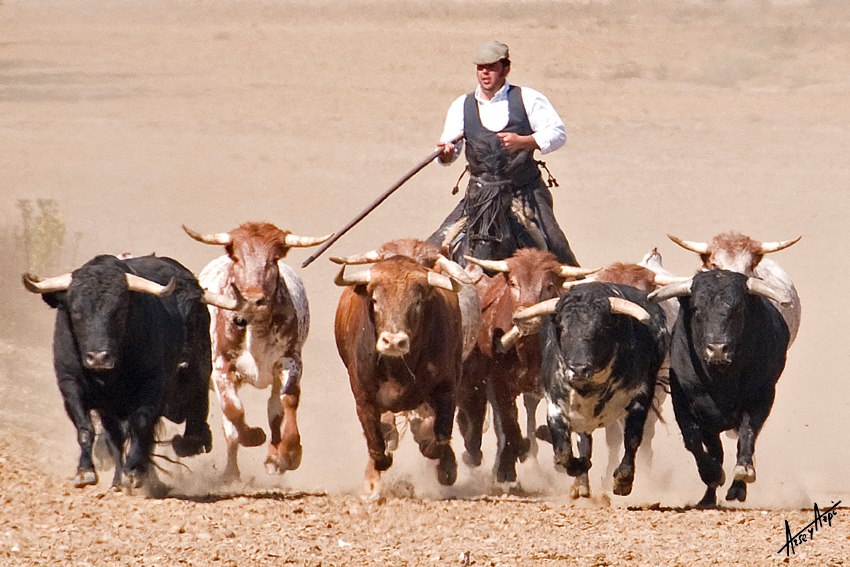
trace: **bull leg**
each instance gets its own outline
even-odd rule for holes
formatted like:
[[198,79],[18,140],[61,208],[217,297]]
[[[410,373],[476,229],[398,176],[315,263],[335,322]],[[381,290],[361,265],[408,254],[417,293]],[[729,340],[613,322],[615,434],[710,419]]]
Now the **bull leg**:
[[219,398],[222,415],[222,423],[227,451],[227,459],[223,476],[224,480],[237,480],[240,474],[237,462],[238,445],[255,446],[263,444],[266,438],[264,431],[260,428],[250,428],[245,422],[244,408],[238,396],[236,383],[227,374],[214,371],[213,380]]
[[635,474],[635,457],[637,450],[641,443],[648,410],[649,400],[647,395],[641,393],[630,405],[625,422],[624,435],[624,457],[614,473],[614,483],[613,492],[617,495],[624,496],[631,493]]
[[111,457],[114,464],[114,472],[112,484],[112,489],[120,489],[122,485],[124,466],[123,451],[125,439],[123,427],[120,420],[110,417],[105,418],[101,415],[101,421],[104,431],[104,437]]
[[526,434],[525,438],[528,444],[528,454],[536,459],[538,450],[537,441],[535,433],[537,429],[536,411],[542,396],[535,392],[527,392],[523,394],[523,401],[526,413]]
[[722,468],[723,452],[719,436],[704,433],[689,408],[689,403],[681,389],[675,376],[675,372],[670,369],[670,380],[671,392],[675,417],[680,429],[686,449],[694,456],[700,477],[707,487],[704,496],[697,504],[697,508],[711,508],[716,507],[716,488],[725,483],[725,476]]
[[[480,466],[483,458],[481,447],[487,402],[486,387],[483,380],[473,384],[464,384],[456,390],[458,403],[457,418],[458,427],[463,438],[465,450],[461,458],[467,466],[474,467]],[[463,381],[471,379],[470,373],[464,373]]]
[[563,467],[570,476],[578,476],[590,469],[590,461],[586,458],[575,458],[573,453],[571,439],[571,426],[561,407],[547,396],[548,405],[547,418],[548,429],[553,447],[555,465]]
[[611,479],[613,479],[614,472],[619,464],[621,458],[620,451],[624,444],[623,422],[619,420],[605,428],[606,445],[608,449],[608,457],[605,474],[603,482],[603,487],[607,489],[613,489],[613,485]]
[[171,441],[172,447],[177,457],[186,457],[209,452],[212,448],[212,434],[208,423],[209,411],[209,378],[211,370],[211,363],[209,357],[199,363],[197,354],[192,356],[188,368],[180,370],[178,379],[181,383],[191,385],[192,390],[184,392],[188,399],[186,405],[185,426],[183,435],[175,434]]
[[747,499],[747,483],[756,482],[756,473],[753,463],[753,457],[756,439],[766,419],[766,412],[755,412],[751,413],[744,413],[741,424],[738,429],[737,456],[733,481],[726,495],[726,501],[737,500],[743,502]]
[[495,467],[496,482],[515,482],[517,478],[516,473],[516,462],[524,460],[528,453],[527,441],[523,439],[518,420],[516,401],[506,384],[494,377],[488,386],[488,396],[493,407],[493,413],[498,442],[498,449]]
[[77,441],[80,448],[80,455],[76,473],[72,479],[72,485],[78,488],[97,484],[98,478],[92,458],[92,451],[95,438],[95,432],[90,412],[84,401],[82,391],[76,378],[72,376],[57,375],[59,389],[62,395],[65,409],[77,432]]
[[393,412],[387,411],[381,415],[382,432],[388,452],[393,452],[398,449],[399,433],[396,424],[396,417]]
[[148,480],[148,474],[156,424],[158,420],[153,404],[143,403],[131,413],[127,421],[129,445],[125,471],[125,485],[131,489],[142,487]]
[[[589,475],[586,471],[576,477],[572,486],[570,495],[572,499],[576,499],[580,497],[586,498],[590,498]],[[578,437],[577,447],[580,458],[585,459],[590,462],[592,455],[592,435],[585,433],[580,433],[576,436]]]
[[387,470],[392,464],[392,454],[387,452],[386,445],[381,428],[381,415],[373,396],[356,397],[356,409],[366,441],[369,457],[365,473],[365,480],[364,484],[366,495],[373,498],[380,496],[380,473]]
[[430,395],[430,404],[435,413],[434,426],[434,443],[438,457],[437,474],[438,482],[442,485],[449,486],[455,483],[457,476],[457,460],[450,444],[452,434],[455,410],[454,391],[455,380],[444,382],[435,388]]
[[300,380],[302,369],[300,356],[287,359],[282,381],[283,385],[283,393],[280,399],[283,410],[283,425],[281,441],[278,449],[279,459],[279,466],[284,470],[295,470],[300,466],[302,458],[302,448],[300,435],[297,422],[297,412],[300,400]]

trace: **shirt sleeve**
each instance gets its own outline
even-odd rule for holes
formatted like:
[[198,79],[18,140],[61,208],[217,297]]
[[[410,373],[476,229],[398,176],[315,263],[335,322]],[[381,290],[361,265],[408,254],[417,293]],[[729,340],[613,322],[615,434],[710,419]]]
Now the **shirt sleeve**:
[[[464,133],[464,102],[467,95],[463,95],[454,100],[449,109],[445,121],[443,131],[440,137],[440,142],[445,143],[450,141]],[[438,163],[445,166],[455,161],[462,151],[463,145],[463,139],[455,145],[455,151],[452,160],[448,163],[444,163],[437,159]]]
[[566,142],[566,136],[564,123],[548,99],[542,93],[527,87],[522,87],[522,97],[528,118],[533,131],[532,135],[540,149],[541,154],[547,154],[561,148]]

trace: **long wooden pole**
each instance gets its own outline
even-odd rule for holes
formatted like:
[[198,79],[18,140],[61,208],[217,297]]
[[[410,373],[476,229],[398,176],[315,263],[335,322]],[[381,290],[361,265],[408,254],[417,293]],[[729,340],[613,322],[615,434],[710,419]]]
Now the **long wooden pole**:
[[[376,208],[393,193],[412,177],[435,159],[442,152],[442,148],[437,148],[427,157],[420,162],[410,170],[395,183],[355,217],[344,226],[338,230],[326,241],[309,257],[303,262],[301,267],[305,268],[317,258],[341,237]],[[462,134],[451,140],[453,144],[458,142],[463,138]]]

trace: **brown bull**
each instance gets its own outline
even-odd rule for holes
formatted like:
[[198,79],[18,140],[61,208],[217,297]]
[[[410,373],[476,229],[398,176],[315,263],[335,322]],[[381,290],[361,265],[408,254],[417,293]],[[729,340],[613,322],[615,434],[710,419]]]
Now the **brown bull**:
[[391,466],[393,457],[384,435],[388,429],[381,416],[417,409],[424,405],[432,416],[425,427],[412,430],[423,456],[438,460],[437,478],[442,485],[455,483],[457,471],[456,459],[450,444],[455,406],[454,393],[461,371],[462,342],[461,319],[457,292],[459,288],[449,277],[428,270],[413,259],[403,256],[394,256],[376,262],[363,272],[346,276],[344,265],[334,283],[345,287],[340,297],[335,320],[335,336],[339,354],[347,369],[359,419],[365,436],[369,455],[365,476],[365,490],[373,498],[380,496],[380,474]]
[[[485,410],[488,396],[493,407],[498,445],[495,473],[497,482],[512,482],[516,480],[516,462],[524,460],[532,446],[535,423],[534,411],[540,398],[539,372],[541,363],[539,341],[536,336],[522,337],[506,349],[500,347],[500,338],[513,327],[512,317],[515,311],[558,296],[566,279],[594,272],[560,264],[553,254],[535,249],[520,249],[510,259],[497,261],[468,259],[497,274],[483,279],[478,284],[482,310],[481,330],[475,348],[465,362],[463,377],[458,392],[458,423],[465,445],[464,461],[470,466],[479,466],[482,460],[481,443]],[[531,394],[526,400],[529,438],[524,439],[519,427],[516,400],[520,393]]]
[[229,232],[202,235],[183,227],[192,238],[207,244],[224,246],[226,253],[211,261],[197,278],[203,287],[222,294],[244,298],[245,309],[236,315],[211,307],[211,332],[213,364],[213,382],[220,400],[227,451],[225,478],[239,478],[237,454],[239,445],[258,446],[265,442],[266,436],[262,428],[248,426],[238,391],[242,385],[249,384],[259,389],[272,388],[268,405],[268,420],[271,436],[266,464],[267,471],[273,475],[298,468],[303,457],[296,416],[299,403],[302,366],[301,352],[309,331],[309,308],[303,283],[299,275],[282,260],[291,248],[319,245],[329,237],[301,237],[268,223],[248,222]]

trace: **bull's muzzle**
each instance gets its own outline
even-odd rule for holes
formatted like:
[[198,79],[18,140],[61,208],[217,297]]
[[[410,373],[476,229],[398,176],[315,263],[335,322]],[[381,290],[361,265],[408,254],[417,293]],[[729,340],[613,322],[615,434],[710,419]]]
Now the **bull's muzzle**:
[[408,334],[404,332],[385,332],[380,333],[377,340],[376,347],[377,352],[382,355],[396,357],[400,357],[406,355],[410,349],[410,340]]
[[83,354],[83,364],[86,369],[100,371],[114,369],[115,361],[113,355],[108,351],[100,350],[102,351],[88,351]]
[[704,359],[708,364],[723,366],[728,365],[732,361],[730,352],[727,343],[710,343],[705,346]]

